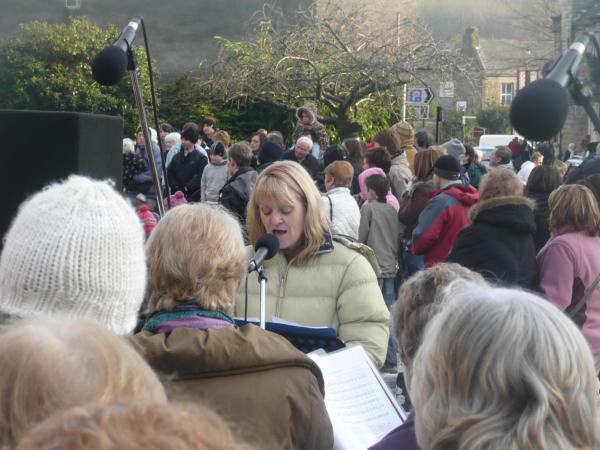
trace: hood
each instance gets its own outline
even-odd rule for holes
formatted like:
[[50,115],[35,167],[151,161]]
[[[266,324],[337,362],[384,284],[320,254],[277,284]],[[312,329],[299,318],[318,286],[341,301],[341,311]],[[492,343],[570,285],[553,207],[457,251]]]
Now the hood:
[[314,123],[317,119],[318,109],[317,111],[317,106],[313,103],[308,102],[310,103],[307,103],[303,106],[297,109],[296,114],[297,119],[302,122],[301,113],[303,112],[307,113],[311,118],[311,123],[310,121],[309,125],[315,124]]
[[324,396],[324,384],[322,375],[317,365],[308,357],[294,348],[286,339],[273,333],[267,332],[254,325],[249,324],[242,327],[231,327],[220,329],[199,330],[192,328],[178,328],[167,334],[155,334],[148,332],[142,332],[129,339],[155,370],[173,376],[175,380],[185,380],[201,378],[214,378],[288,367],[303,367],[310,370],[318,380],[321,392]]
[[393,157],[391,161],[391,165],[394,166],[405,166],[403,167],[409,168],[410,167],[406,153],[403,151],[402,153]]
[[361,173],[358,178],[361,192],[361,196],[366,202],[366,180],[369,176],[376,175],[376,174],[386,176],[383,170],[379,168],[369,168]]
[[523,194],[525,197],[532,200],[535,204],[535,213],[543,216],[549,218],[550,214],[550,208],[549,210],[548,200],[551,193],[529,192]]
[[452,185],[450,188],[437,190],[432,192],[428,194],[428,198],[431,199],[441,194],[445,194],[449,195],[462,203],[467,206],[471,206],[478,202],[479,198],[478,191],[473,187],[469,185],[468,186]]
[[533,213],[536,204],[530,199],[520,196],[507,196],[505,197],[498,197],[480,202],[471,208],[469,212],[469,219],[473,222],[484,223],[509,228],[516,233],[523,234],[531,233],[536,231],[535,219]]
[[414,130],[412,126],[407,122],[399,122],[394,125],[390,128],[393,130],[400,136],[402,148],[406,149],[409,145],[411,148],[414,144]]

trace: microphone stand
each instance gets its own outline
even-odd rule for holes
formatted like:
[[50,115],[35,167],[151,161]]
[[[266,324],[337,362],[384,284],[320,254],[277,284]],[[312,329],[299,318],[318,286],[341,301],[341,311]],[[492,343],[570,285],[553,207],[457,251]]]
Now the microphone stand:
[[265,321],[266,309],[266,284],[268,280],[267,273],[262,264],[257,270],[258,272],[258,276],[260,284],[260,328],[266,329]]
[[129,47],[126,53],[128,58],[128,70],[133,87],[134,95],[137,106],[141,126],[144,137],[146,151],[150,168],[154,188],[157,201],[158,211],[161,218],[165,213],[160,177],[157,170],[152,143],[150,131],[148,125],[139,75],[139,70],[136,55]]
[[600,119],[591,104],[590,100],[593,96],[593,93],[589,87],[577,76],[573,81],[573,85],[569,88],[569,92],[577,106],[583,106],[588,116],[597,130],[600,130]]

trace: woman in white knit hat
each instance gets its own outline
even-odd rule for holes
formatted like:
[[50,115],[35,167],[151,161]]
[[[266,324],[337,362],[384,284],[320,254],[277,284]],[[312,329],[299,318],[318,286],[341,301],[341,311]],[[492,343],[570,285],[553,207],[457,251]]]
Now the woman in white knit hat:
[[138,311],[143,299],[146,281],[143,229],[131,206],[108,183],[74,175],[63,183],[51,185],[23,203],[5,239],[4,248],[0,257],[0,316],[18,318],[37,316],[62,316],[87,319],[103,324],[114,332],[121,335],[130,333],[136,325]]

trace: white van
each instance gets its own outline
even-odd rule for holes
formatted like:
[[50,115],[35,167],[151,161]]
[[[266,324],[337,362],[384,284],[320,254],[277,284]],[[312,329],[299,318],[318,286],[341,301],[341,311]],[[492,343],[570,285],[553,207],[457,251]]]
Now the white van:
[[506,146],[516,137],[520,139],[524,139],[518,135],[493,135],[489,134],[487,135],[481,135],[479,143],[479,147],[494,147],[502,145]]

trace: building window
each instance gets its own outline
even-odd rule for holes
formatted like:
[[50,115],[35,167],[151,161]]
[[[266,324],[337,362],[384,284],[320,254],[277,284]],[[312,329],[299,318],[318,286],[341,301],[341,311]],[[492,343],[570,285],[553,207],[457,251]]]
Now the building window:
[[64,4],[66,9],[73,9],[71,10],[79,9],[81,6],[81,0],[64,0]]
[[501,100],[501,104],[508,105],[510,105],[512,101],[513,97],[514,84],[512,83],[503,83],[502,85]]

